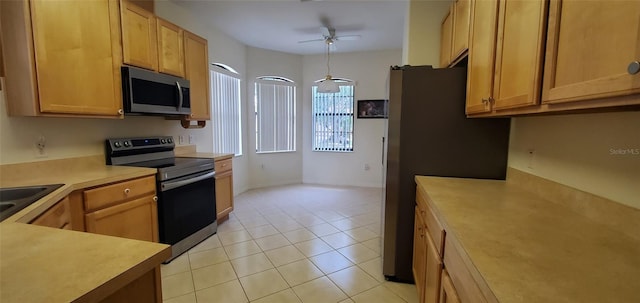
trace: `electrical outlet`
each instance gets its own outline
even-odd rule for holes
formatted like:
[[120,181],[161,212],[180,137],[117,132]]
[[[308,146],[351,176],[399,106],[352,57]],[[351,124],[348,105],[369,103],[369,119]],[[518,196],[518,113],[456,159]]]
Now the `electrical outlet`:
[[528,154],[528,160],[527,167],[531,169],[535,168],[534,167],[535,157],[535,149],[531,148],[527,150]]
[[46,148],[46,138],[42,135],[41,135],[36,138],[35,145],[35,149],[36,157],[40,158],[44,158],[48,156]]
[[370,165],[367,163],[365,163],[364,166],[364,170],[366,171],[370,170]]
[[180,135],[178,138],[178,143],[181,145],[185,144],[184,143],[185,138],[184,135]]
[[189,135],[188,140],[189,140],[189,144],[195,144],[195,136],[193,135]]

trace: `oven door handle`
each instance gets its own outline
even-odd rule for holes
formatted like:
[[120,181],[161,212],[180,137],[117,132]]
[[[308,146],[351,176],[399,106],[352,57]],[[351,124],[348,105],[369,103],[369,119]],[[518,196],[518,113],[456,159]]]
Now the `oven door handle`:
[[215,171],[213,171],[208,173],[191,178],[184,180],[180,180],[171,182],[161,183],[161,191],[166,191],[174,189],[183,186],[203,180],[210,178],[215,177]]

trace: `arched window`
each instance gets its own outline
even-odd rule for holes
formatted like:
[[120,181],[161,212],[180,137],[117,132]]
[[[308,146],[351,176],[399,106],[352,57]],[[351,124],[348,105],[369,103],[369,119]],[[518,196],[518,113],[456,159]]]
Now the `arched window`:
[[[354,100],[354,90],[355,82],[349,79],[333,78],[340,87],[340,91],[335,93],[317,93],[318,85],[312,86],[313,146],[313,151],[346,152],[353,152]],[[317,83],[325,79],[321,79],[314,82]]]
[[256,153],[279,152],[287,152],[296,151],[296,91],[295,82],[287,78],[278,76],[262,76],[256,78],[255,85],[255,95],[254,99],[255,113],[256,137]]

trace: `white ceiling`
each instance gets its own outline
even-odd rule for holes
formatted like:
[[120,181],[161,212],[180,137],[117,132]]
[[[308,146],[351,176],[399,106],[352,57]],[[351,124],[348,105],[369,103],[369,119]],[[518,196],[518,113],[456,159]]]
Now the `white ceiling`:
[[177,4],[186,6],[202,14],[217,28],[226,34],[249,46],[296,54],[321,54],[326,52],[326,44],[322,42],[297,43],[304,40],[322,39],[321,28],[325,25],[336,29],[336,36],[347,35],[361,35],[360,39],[353,41],[337,41],[332,52],[353,52],[402,48],[405,19],[409,0],[249,0],[174,0]]

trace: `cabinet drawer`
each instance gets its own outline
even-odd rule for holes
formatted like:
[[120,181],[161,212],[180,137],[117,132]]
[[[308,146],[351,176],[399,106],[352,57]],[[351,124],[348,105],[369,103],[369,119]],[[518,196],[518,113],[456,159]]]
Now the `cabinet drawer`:
[[70,219],[71,215],[70,206],[70,201],[68,197],[67,197],[57,203],[42,214],[37,218],[31,222],[31,224],[50,227],[66,229],[70,229]]
[[416,200],[419,210],[420,208],[421,215],[425,222],[428,232],[431,237],[438,252],[441,258],[444,254],[445,233],[444,229],[441,223],[439,222],[430,206],[429,206],[423,193],[418,189],[416,195]]
[[155,176],[143,177],[145,178],[136,179],[114,184],[93,189],[84,192],[84,204],[86,212],[105,207],[123,200],[140,196],[146,194],[155,193],[156,186],[155,181]]
[[232,158],[230,158],[228,159],[215,161],[215,170],[218,175],[221,173],[232,170]]

